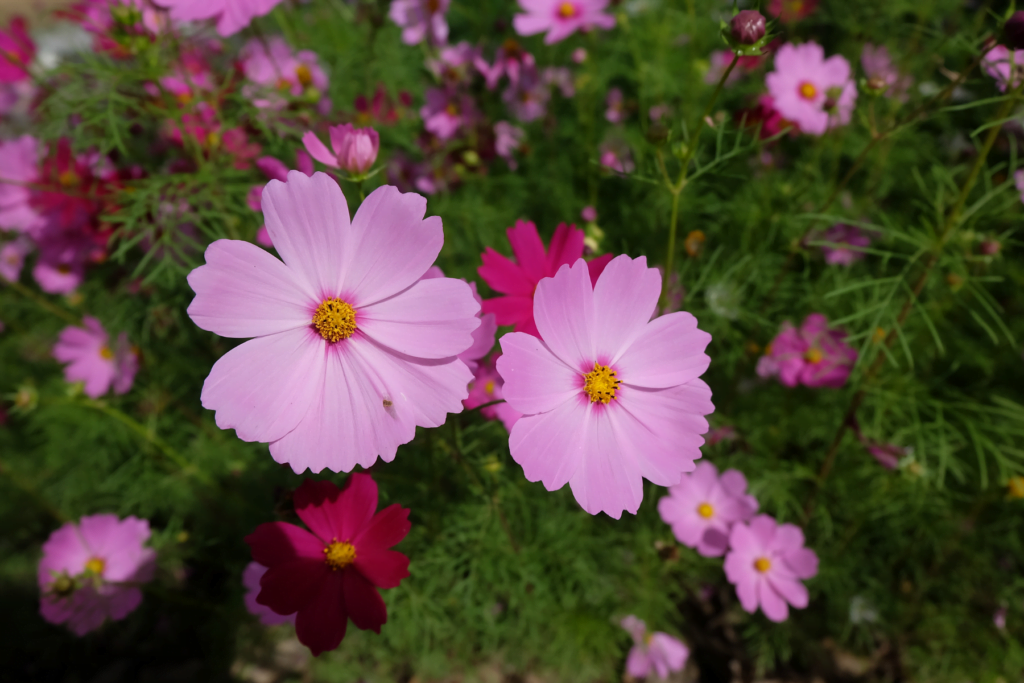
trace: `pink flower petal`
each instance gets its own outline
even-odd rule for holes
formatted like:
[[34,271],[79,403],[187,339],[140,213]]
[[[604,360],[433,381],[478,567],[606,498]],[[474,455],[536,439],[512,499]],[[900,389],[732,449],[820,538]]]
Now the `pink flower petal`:
[[398,586],[402,580],[409,576],[408,566],[410,561],[407,556],[399,552],[390,550],[383,550],[371,547],[357,551],[357,556],[353,566],[370,582],[374,585],[381,588],[393,588]]
[[269,607],[278,614],[285,615],[298,612],[313,601],[321,585],[332,582],[332,571],[321,557],[316,559],[300,558],[278,563],[270,567],[260,580],[261,590],[257,597],[257,603]]
[[411,527],[408,517],[409,510],[394,504],[377,512],[372,518],[353,538],[353,543],[359,551],[366,551],[372,548],[377,549],[387,549],[401,541],[407,534]]
[[295,525],[282,522],[272,522],[259,525],[253,532],[244,539],[250,547],[253,560],[264,566],[269,567],[298,558],[311,559],[322,561],[324,542],[312,533]]
[[808,579],[814,577],[818,572],[819,559],[813,550],[805,548],[800,548],[784,554],[783,559],[786,565],[798,579]]
[[525,271],[518,265],[488,246],[481,256],[482,264],[477,271],[480,277],[494,290],[501,293],[526,297],[530,299],[532,309],[532,297],[537,283],[528,277]]
[[646,331],[657,304],[661,289],[661,276],[656,269],[648,268],[645,256],[634,259],[622,254],[610,262],[604,270],[593,289],[593,342],[596,358],[607,364],[615,363],[630,346],[634,340]]
[[340,491],[332,482],[307,480],[295,491],[293,498],[296,512],[300,518],[326,545],[333,541],[350,542],[372,518],[378,504],[377,485],[369,475],[356,473],[350,476],[345,488]]
[[519,266],[533,282],[538,282],[549,274],[546,268],[547,257],[544,245],[539,235],[535,224],[531,221],[518,220],[514,226],[507,229],[507,236]]
[[651,667],[651,662],[649,657],[643,646],[637,644],[632,647],[628,655],[626,663],[626,672],[631,676],[638,678],[643,678],[647,676]]
[[653,388],[664,388],[679,385],[700,377],[710,365],[710,359],[704,351],[711,340],[711,335],[697,328],[697,319],[687,312],[675,312],[652,320],[614,362],[622,381],[629,385]]
[[545,275],[556,273],[561,266],[565,264],[571,265],[583,256],[584,246],[584,231],[563,223],[558,225],[549,245]]
[[577,472],[585,455],[582,430],[586,419],[586,401],[574,398],[563,402],[552,410],[541,414],[524,416],[517,421],[511,431],[509,441],[510,452],[514,460],[522,467],[527,480],[533,482],[541,481],[549,492],[563,487]]
[[500,340],[502,355],[497,361],[497,369],[504,382],[502,390],[504,399],[519,412],[530,415],[550,411],[582,394],[584,381],[580,373],[567,366],[555,356],[543,341],[531,335],[514,332],[503,336]]
[[386,608],[380,595],[374,586],[359,572],[348,568],[342,574],[342,579],[345,604],[348,611],[348,615],[356,626],[365,630],[371,630],[379,634],[380,628],[387,620]]
[[534,317],[541,337],[552,352],[569,367],[585,372],[592,370],[592,363],[596,361],[592,331],[594,327],[594,295],[586,262],[580,259],[572,266],[562,266],[554,278],[546,278],[538,284],[534,301]]
[[583,454],[580,465],[569,481],[577,502],[590,514],[604,512],[614,519],[620,519],[623,510],[635,514],[642,500],[643,492],[641,471],[635,459],[636,455],[627,445],[627,441],[633,434],[632,430],[626,430],[610,416],[617,406],[606,407],[600,404],[586,404],[583,422],[578,432],[576,448],[582,448]]
[[[744,610],[752,615],[757,611],[759,603],[759,585],[764,582],[757,578],[752,577],[741,579],[735,583],[736,587],[737,595]],[[728,557],[726,561],[728,564]]]
[[801,582],[785,577],[775,575],[770,573],[766,578],[767,582],[778,595],[795,608],[800,609],[806,608],[809,603],[809,595],[807,589]]
[[347,629],[348,614],[343,596],[343,582],[340,576],[334,575],[315,586],[318,590],[313,598],[298,612],[295,625],[296,634],[300,642],[307,646],[314,656],[339,647]]
[[336,168],[340,168],[336,155],[332,153],[313,131],[308,131],[302,136],[302,141],[306,149],[311,157],[329,167]]
[[776,623],[784,621],[788,618],[789,610],[785,600],[775,590],[767,580],[761,580],[758,585],[758,597],[762,611],[768,619]]
[[513,296],[505,296],[483,301],[481,309],[484,314],[494,314],[498,325],[515,325],[517,331],[527,332],[519,327],[533,320],[533,301],[532,296],[527,297]]

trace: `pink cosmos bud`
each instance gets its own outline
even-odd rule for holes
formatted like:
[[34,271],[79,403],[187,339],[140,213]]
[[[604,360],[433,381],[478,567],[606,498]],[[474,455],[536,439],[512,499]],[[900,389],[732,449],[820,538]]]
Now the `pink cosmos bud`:
[[756,43],[764,37],[766,30],[766,21],[763,15],[759,12],[755,10],[743,10],[733,17],[730,24],[732,36],[737,42],[746,45],[752,45]]
[[342,169],[351,174],[360,175],[366,172],[376,160],[379,149],[379,134],[371,127],[356,129],[350,123],[328,128],[333,154],[313,132],[307,132],[303,137],[303,142],[308,152],[313,158],[330,167]]
[[1024,10],[1016,12],[1009,18],[1004,26],[1004,30],[1005,40],[1008,47],[1013,50],[1024,49]]

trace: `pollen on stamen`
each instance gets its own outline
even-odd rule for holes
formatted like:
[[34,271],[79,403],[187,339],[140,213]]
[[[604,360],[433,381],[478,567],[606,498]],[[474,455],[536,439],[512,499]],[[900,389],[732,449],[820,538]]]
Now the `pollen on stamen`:
[[608,404],[611,400],[616,399],[616,392],[621,381],[615,377],[617,373],[608,367],[595,362],[593,371],[584,374],[585,382],[584,391],[589,397],[591,403],[597,403]]
[[356,550],[352,544],[345,542],[339,542],[336,538],[326,547],[322,549],[325,557],[325,563],[330,567],[332,571],[343,569],[353,563],[356,558]]
[[702,518],[707,519],[713,516],[714,512],[713,508],[710,504],[706,503],[701,503],[697,508],[697,512]]
[[333,343],[350,337],[356,331],[355,310],[351,305],[337,298],[326,298],[318,307],[312,319],[312,324],[321,336],[326,340]]
[[755,560],[754,565],[755,568],[758,572],[763,573],[767,572],[771,567],[771,562],[768,558],[764,557],[760,557]]
[[575,16],[577,12],[576,8],[574,4],[570,2],[562,2],[558,9],[558,13],[560,17],[567,19],[571,18]]

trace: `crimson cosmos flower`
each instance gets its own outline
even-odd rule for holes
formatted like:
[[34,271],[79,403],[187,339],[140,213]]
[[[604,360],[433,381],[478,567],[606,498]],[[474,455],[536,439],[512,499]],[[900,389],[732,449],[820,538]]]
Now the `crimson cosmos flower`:
[[245,539],[251,549],[253,560],[269,568],[260,580],[261,590],[255,601],[282,615],[296,614],[295,626],[298,639],[316,655],[337,647],[345,635],[348,619],[361,629],[378,632],[387,619],[386,607],[376,588],[395,588],[408,574],[408,557],[389,548],[399,542],[409,532],[408,510],[394,504],[375,514],[378,501],[377,485],[368,474],[352,474],[343,490],[329,482],[306,480],[295,492],[293,498],[296,512],[311,531],[284,522],[264,523]]

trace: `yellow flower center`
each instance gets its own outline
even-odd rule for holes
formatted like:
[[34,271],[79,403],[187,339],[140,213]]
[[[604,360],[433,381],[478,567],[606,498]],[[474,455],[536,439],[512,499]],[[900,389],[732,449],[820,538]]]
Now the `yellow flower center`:
[[100,356],[106,360],[110,360],[115,356],[109,346],[104,345],[100,350]]
[[427,3],[426,3],[428,11],[431,14],[438,12],[440,9],[440,0],[427,0]]
[[1020,476],[1011,477],[1008,483],[1010,497],[1018,499],[1024,498],[1024,477]]
[[490,380],[485,383],[485,388],[484,386],[485,393],[492,396],[495,388],[495,384],[494,380]]
[[754,566],[757,571],[763,573],[768,571],[771,567],[771,563],[769,559],[764,557],[760,557],[754,561]]
[[607,367],[595,362],[593,371],[584,375],[585,381],[584,391],[589,395],[591,404],[598,402],[605,404],[616,398],[616,391],[621,381],[616,378],[616,372]]
[[872,336],[872,340],[876,343],[881,343],[885,338],[887,334],[885,329],[881,327],[877,327],[874,332]]
[[457,116],[459,112],[458,107],[453,103],[449,103],[445,108],[446,113],[451,116]]
[[712,517],[714,513],[714,509],[710,504],[706,503],[701,503],[697,508],[698,514],[703,518],[707,519]]
[[306,65],[302,64],[296,68],[296,75],[301,85],[305,87],[311,84],[312,80],[312,76],[310,68]]
[[570,2],[562,2],[558,9],[558,15],[563,18],[568,19],[576,16],[577,11],[575,5]]
[[332,343],[340,340],[349,338],[357,329],[355,318],[355,309],[349,304],[337,298],[327,298],[319,305],[312,319],[312,324],[324,339]]
[[105,562],[102,558],[94,557],[86,562],[85,567],[86,571],[95,575],[102,575],[105,567]]
[[75,185],[79,182],[79,177],[72,169],[59,173],[58,180],[59,184],[64,187],[69,187]]
[[804,81],[799,87],[799,93],[804,99],[811,100],[816,97],[818,92],[816,87],[812,83]]
[[804,353],[804,358],[808,363],[815,364],[820,363],[823,359],[823,354],[821,350],[815,347],[813,347]]
[[339,542],[335,539],[332,543],[323,549],[325,557],[325,563],[334,571],[340,570],[352,564],[356,558],[356,550],[352,544],[345,542]]

